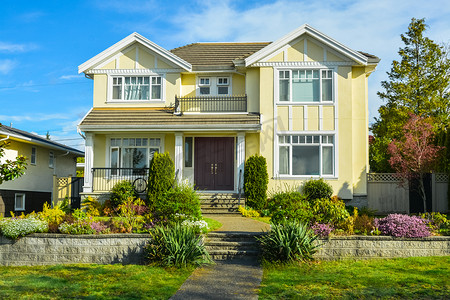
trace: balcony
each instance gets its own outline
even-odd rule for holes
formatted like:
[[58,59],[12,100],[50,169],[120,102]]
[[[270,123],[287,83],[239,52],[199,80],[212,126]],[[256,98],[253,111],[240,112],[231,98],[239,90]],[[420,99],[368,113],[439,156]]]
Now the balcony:
[[247,112],[247,95],[241,96],[209,96],[187,97],[175,97],[175,113],[193,112],[197,112],[216,113],[214,112],[228,113]]
[[149,168],[94,168],[92,170],[92,192],[110,192],[115,184],[123,180],[127,180],[134,184],[138,192],[145,190],[149,172]]

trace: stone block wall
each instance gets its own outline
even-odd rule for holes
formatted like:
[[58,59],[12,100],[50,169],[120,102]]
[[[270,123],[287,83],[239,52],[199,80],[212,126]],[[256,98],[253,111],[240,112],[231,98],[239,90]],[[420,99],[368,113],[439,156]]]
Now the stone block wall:
[[439,236],[423,238],[397,238],[386,236],[340,236],[327,239],[322,239],[318,242],[322,245],[320,249],[313,257],[323,260],[336,260],[349,258],[356,259],[387,258],[425,256],[446,256],[450,255],[450,237]]
[[39,265],[62,264],[87,263],[102,264],[142,264],[144,261],[143,252],[143,248],[149,239],[149,234],[119,234],[97,235],[76,235],[54,234],[41,234],[35,233],[14,241],[0,235],[0,265]]

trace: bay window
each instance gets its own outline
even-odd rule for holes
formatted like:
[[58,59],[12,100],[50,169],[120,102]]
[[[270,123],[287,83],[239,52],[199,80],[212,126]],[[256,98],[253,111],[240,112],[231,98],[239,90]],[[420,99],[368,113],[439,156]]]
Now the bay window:
[[112,100],[162,100],[162,76],[112,76]]
[[278,152],[279,157],[278,162],[278,173],[281,175],[306,176],[330,176],[334,175],[334,135],[278,135],[278,142],[279,145]]
[[[114,169],[119,168],[124,168],[137,169],[148,168],[155,152],[160,152],[161,144],[161,140],[158,138],[110,138],[110,167]],[[117,172],[113,170],[111,175],[116,175]]]
[[278,74],[279,82],[279,102],[328,102],[333,101],[333,71],[326,69],[323,70],[319,69],[300,69],[296,70],[280,70]]

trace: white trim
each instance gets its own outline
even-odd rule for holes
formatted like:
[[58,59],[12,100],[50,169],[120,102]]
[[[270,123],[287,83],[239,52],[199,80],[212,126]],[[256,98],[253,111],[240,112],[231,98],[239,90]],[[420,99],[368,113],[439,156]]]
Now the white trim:
[[[237,144],[235,148],[237,152],[235,155],[236,159],[235,184],[235,190],[239,190],[239,174],[241,170],[243,175],[244,171],[245,159],[245,133],[238,133],[236,142]],[[243,186],[243,177],[242,177],[241,186]]]
[[327,62],[305,61],[294,61],[292,62],[258,62],[252,65],[252,67],[261,67],[294,68],[330,68],[338,66],[353,66],[354,64],[355,63],[345,61],[341,62]]
[[136,46],[135,49],[135,69],[139,69],[139,47]]
[[[148,74],[149,78],[150,76],[157,77],[161,77],[161,99],[137,100],[112,99],[113,81],[113,77],[117,77],[122,76],[122,77],[129,76],[142,76],[145,74],[137,74],[133,72],[129,72],[131,73],[125,75],[121,73],[115,74],[111,74],[107,73],[107,92],[106,103],[134,103],[157,104],[162,104],[166,102],[166,74],[162,73],[158,74]],[[149,96],[150,98],[152,93],[151,88],[152,84],[150,77],[149,82],[150,89],[149,90]],[[124,84],[125,86],[124,78],[122,78],[122,94],[124,94]]]
[[[232,77],[234,77],[230,74],[226,76],[221,74],[222,75],[205,74],[203,75],[196,75],[196,84],[195,88],[196,96],[199,97],[203,96],[207,97],[210,96],[217,97],[224,96],[224,97],[233,95],[232,94],[232,81],[233,83]],[[228,94],[218,94],[218,87],[221,86],[228,86]],[[209,86],[210,90],[210,94],[200,94],[200,87],[207,87]],[[228,85],[219,85],[218,83],[218,79],[220,78],[228,78]],[[202,78],[208,78],[210,82],[209,81],[209,85],[204,85],[200,85],[200,79]]]
[[183,133],[175,133],[175,150],[174,148],[175,154],[174,164],[175,166],[175,172],[179,171],[178,172],[178,176],[177,179],[178,183],[181,183],[183,175],[184,159],[183,151],[184,149],[184,142]]
[[293,130],[293,111],[292,106],[288,106],[288,130]]
[[120,75],[124,74],[129,75],[155,75],[169,73],[180,73],[182,69],[159,69],[156,68],[152,69],[93,69],[89,71],[89,74],[99,74],[116,75]]
[[[25,205],[26,203],[26,197],[25,193],[15,193],[14,200],[14,211],[25,211],[26,209]],[[20,196],[22,197],[22,206],[21,208],[17,208],[16,203],[17,197]]]
[[201,132],[218,131],[242,131],[242,132],[246,131],[259,132],[261,129],[261,124],[209,124],[207,127],[203,124],[196,125],[90,125],[80,126],[80,130],[87,132],[93,131],[98,132],[107,132],[128,131],[136,132],[137,131],[141,131],[145,132],[149,130],[157,130],[166,132],[183,131],[189,131],[189,130]]
[[120,41],[103,51],[79,66],[78,69],[79,73],[85,72],[90,69],[94,67],[105,60],[109,57],[119,52],[136,42],[142,45],[167,60],[187,71],[192,71],[192,65],[169,51],[158,45],[152,42],[138,33],[134,32]]
[[86,133],[85,146],[85,160],[84,179],[83,192],[88,193],[92,192],[92,172],[94,157],[94,153],[93,149],[94,145],[94,134],[90,133]]
[[305,62],[307,62],[309,57],[308,56],[308,44],[306,36],[304,40],[304,44],[303,53],[304,51],[303,60]]
[[293,40],[299,37],[304,34],[308,34],[312,38],[333,49],[343,54],[348,57],[352,60],[359,64],[364,65],[368,65],[368,58],[360,53],[349,48],[328,36],[320,32],[309,25],[305,24],[298,28],[274,42],[268,45],[262,49],[251,55],[245,59],[245,66],[249,66],[254,64],[273,52],[276,51]]

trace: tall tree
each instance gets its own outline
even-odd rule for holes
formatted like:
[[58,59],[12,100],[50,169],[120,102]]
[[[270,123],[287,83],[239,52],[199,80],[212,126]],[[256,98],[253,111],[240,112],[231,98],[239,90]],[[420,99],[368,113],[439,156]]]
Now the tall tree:
[[424,117],[431,117],[433,124],[433,132],[443,132],[446,136],[450,121],[450,97],[449,93],[450,73],[450,59],[445,47],[439,45],[424,35],[427,26],[424,19],[417,19],[413,18],[406,33],[400,36],[405,46],[399,49],[400,61],[394,60],[391,69],[388,73],[388,80],[381,83],[384,91],[377,94],[387,103],[379,108],[380,116],[373,125],[371,129],[376,140],[371,144],[369,156],[371,169],[376,172],[391,172],[388,161],[390,157],[387,148],[391,141],[402,136],[402,128],[409,118],[409,113]]
[[22,156],[18,156],[15,160],[8,160],[2,161],[1,159],[4,155],[5,149],[9,144],[5,142],[0,142],[0,185],[1,184],[6,181],[13,180],[23,175],[26,169],[26,158]]
[[391,155],[389,162],[398,175],[404,179],[403,184],[408,182],[413,179],[417,179],[419,184],[418,191],[423,201],[424,214],[427,210],[426,203],[426,196],[424,184],[424,176],[433,170],[440,151],[444,147],[433,145],[434,139],[433,127],[428,120],[420,117],[416,115],[410,114],[410,118],[402,129],[403,137],[399,140],[395,139],[388,145],[388,150]]

